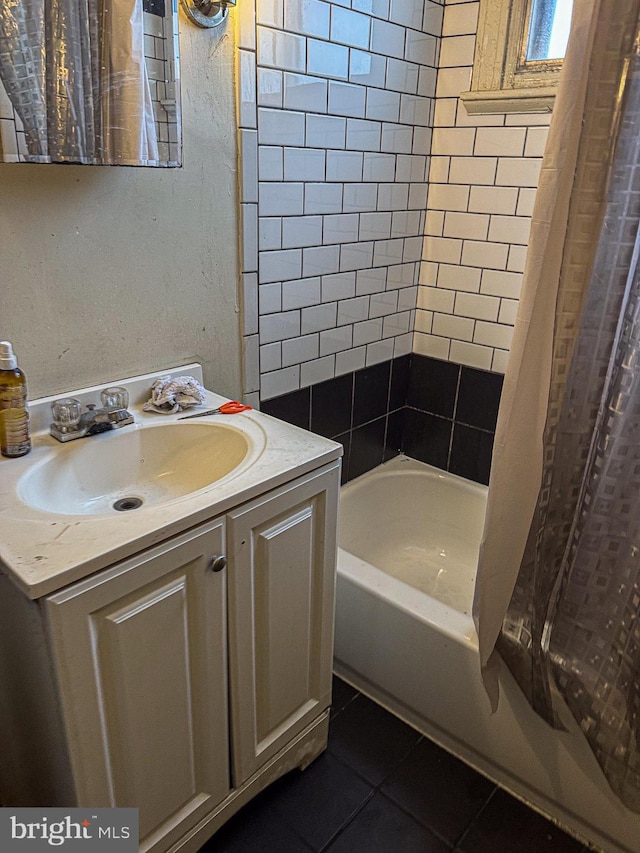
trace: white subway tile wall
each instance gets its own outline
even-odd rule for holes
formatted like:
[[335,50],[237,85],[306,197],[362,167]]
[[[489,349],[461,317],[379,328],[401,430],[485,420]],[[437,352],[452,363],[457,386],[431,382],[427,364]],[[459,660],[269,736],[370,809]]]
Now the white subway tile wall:
[[483,369],[504,372],[514,326],[528,240],[533,202],[548,130],[550,115],[509,115],[469,116],[458,96],[470,86],[479,4],[476,0],[447,0],[445,4],[435,106],[424,246],[414,331],[413,350],[418,353]]
[[476,38],[479,0],[245,0],[239,28],[239,101],[244,278],[246,390],[267,399],[410,351],[504,373],[517,309],[533,205],[549,121],[547,115],[469,116],[458,96],[469,88]]
[[442,0],[245,0],[239,24],[238,95],[240,131],[245,357],[245,391],[267,399],[410,351],[415,318],[425,218],[438,54],[442,24]]

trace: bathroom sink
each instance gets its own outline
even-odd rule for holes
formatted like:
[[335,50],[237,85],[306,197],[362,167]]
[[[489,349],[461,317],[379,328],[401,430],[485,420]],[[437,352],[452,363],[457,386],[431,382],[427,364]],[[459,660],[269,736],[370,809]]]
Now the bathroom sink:
[[230,425],[204,422],[187,422],[123,428],[62,445],[23,476],[18,485],[18,495],[23,502],[36,509],[58,514],[112,514],[118,510],[132,510],[141,507],[154,506],[192,494],[225,477],[239,467],[248,457],[252,449],[251,439]]

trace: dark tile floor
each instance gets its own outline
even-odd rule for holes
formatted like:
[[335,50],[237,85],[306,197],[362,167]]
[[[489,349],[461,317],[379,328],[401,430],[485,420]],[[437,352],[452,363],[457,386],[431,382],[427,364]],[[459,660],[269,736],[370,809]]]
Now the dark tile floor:
[[235,815],[199,852],[204,853],[351,853],[545,853],[586,853],[586,848],[553,825],[338,678],[334,679],[333,709],[328,750],[303,772],[295,771],[280,779]]

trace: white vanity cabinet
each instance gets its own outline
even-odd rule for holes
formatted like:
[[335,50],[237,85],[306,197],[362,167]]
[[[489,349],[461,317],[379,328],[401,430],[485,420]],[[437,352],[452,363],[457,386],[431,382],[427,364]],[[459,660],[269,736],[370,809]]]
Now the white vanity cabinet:
[[282,489],[228,514],[228,549],[233,570],[229,574],[230,660],[232,707],[237,710],[233,733],[234,783],[241,784],[317,718],[330,705],[332,672],[338,468]]
[[169,837],[176,828],[192,825],[226,797],[230,790],[227,699],[226,572],[212,572],[209,558],[224,554],[224,520],[216,520],[46,598],[51,630],[51,651],[59,684],[77,799],[79,806],[138,806],[141,840],[154,831]]
[[[31,604],[40,614],[61,728],[59,754],[51,764],[75,799],[66,806],[137,806],[140,811],[140,850],[156,853],[197,850],[230,815],[261,789],[288,770],[307,764],[326,747],[331,689],[336,533],[339,463],[333,462]],[[32,767],[20,772],[42,773],[33,757]]]

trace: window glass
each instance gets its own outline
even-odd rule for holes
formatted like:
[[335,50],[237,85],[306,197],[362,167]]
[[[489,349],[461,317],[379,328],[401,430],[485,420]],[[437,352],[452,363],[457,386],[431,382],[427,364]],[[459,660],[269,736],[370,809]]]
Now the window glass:
[[525,58],[527,62],[563,59],[565,53],[570,29],[573,0],[532,0],[529,21],[527,44]]

